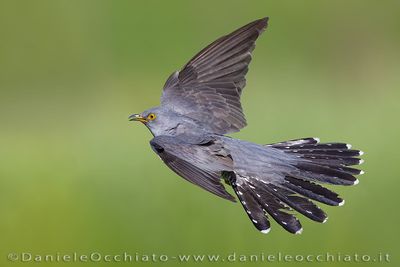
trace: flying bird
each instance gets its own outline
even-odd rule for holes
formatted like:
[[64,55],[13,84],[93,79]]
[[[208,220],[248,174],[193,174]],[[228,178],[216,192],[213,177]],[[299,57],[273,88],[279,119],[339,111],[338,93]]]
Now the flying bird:
[[171,170],[188,181],[222,198],[235,202],[235,197],[226,191],[223,182],[232,188],[254,226],[263,233],[270,232],[270,216],[289,233],[298,234],[302,232],[301,222],[296,218],[296,211],[314,221],[324,223],[327,219],[326,213],[316,205],[314,201],[333,206],[341,206],[345,201],[335,193],[320,184],[347,185],[356,185],[358,181],[355,176],[364,172],[349,166],[362,164],[363,160],[358,157],[364,153],[358,150],[353,150],[349,144],[337,142],[323,143],[317,138],[305,138],[263,145],[227,137],[226,134],[237,132],[247,125],[240,100],[241,95],[246,83],[245,78],[255,45],[256,40],[268,26],[268,16],[250,23],[216,40],[195,55],[182,69],[171,74],[164,85],[160,106],[129,116],[129,120],[143,123],[151,132],[154,137],[150,142],[151,147]]

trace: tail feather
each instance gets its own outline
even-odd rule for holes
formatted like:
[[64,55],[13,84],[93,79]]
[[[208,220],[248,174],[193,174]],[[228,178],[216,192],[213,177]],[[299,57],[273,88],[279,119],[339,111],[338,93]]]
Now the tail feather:
[[288,176],[284,179],[288,182],[284,184],[286,187],[299,194],[322,203],[333,206],[339,206],[343,204],[344,200],[338,196],[338,194],[326,188],[314,183],[305,180],[297,179],[293,177]]
[[316,205],[311,201],[305,198],[298,195],[291,190],[280,187],[273,184],[268,184],[267,186],[263,183],[256,179],[255,184],[256,191],[260,191],[269,192],[269,194],[274,196],[287,205],[307,217],[315,221],[320,222],[324,222],[327,218],[326,214]]
[[352,150],[351,145],[343,143],[319,143],[319,138],[305,138],[290,141],[267,145],[267,146],[279,149],[291,155],[295,155],[298,159],[293,165],[297,167],[297,171],[289,175],[299,179],[319,182],[340,185],[353,185],[358,183],[358,180],[353,176],[356,175],[362,174],[362,171],[352,168],[346,167],[348,166],[361,164],[363,161],[357,157],[362,155],[364,152],[357,150]]
[[[285,229],[292,233],[301,233],[302,229],[300,222],[292,212],[294,210],[315,221],[324,223],[327,219],[327,215],[312,200],[332,206],[340,206],[344,204],[344,200],[336,193],[318,184],[323,183],[339,185],[353,185],[358,183],[357,175],[363,174],[363,171],[347,166],[360,165],[363,161],[359,158],[363,153],[358,150],[352,150],[350,144],[340,143],[328,143],[320,144],[318,138],[306,138],[271,144],[266,146],[283,151],[286,156],[282,156],[283,164],[279,165],[279,161],[271,163],[269,169],[258,177],[254,177],[255,172],[247,171],[247,165],[239,165],[241,172],[236,171],[232,175],[236,177],[234,189],[250,218],[258,229],[262,231],[266,227],[270,228],[267,213]],[[279,157],[276,152],[270,152],[271,156]]]
[[346,172],[341,171],[321,165],[313,163],[304,162],[300,162],[295,165],[299,170],[292,174],[295,178],[306,179],[321,182],[338,185],[354,185],[359,181],[353,175]]
[[311,155],[298,155],[297,157],[301,159],[302,159],[323,165],[336,166],[346,166],[359,165],[365,162],[361,159],[357,158],[343,158],[331,156]]
[[315,142],[311,143],[304,144],[290,145],[277,145],[273,144],[269,146],[282,148],[301,149],[316,149],[335,150],[344,150],[351,149],[352,146],[350,144],[342,143],[318,143],[320,139],[317,139],[313,138]]
[[[292,233],[298,234],[302,232],[302,227],[298,219],[293,214],[287,213],[291,209],[277,198],[277,197],[266,190],[260,190],[266,186],[256,186],[249,182],[248,178],[241,177],[240,183],[233,182],[232,186],[242,205],[250,219],[256,228],[263,233],[268,233],[270,229],[270,224],[267,215],[268,214],[286,230]],[[236,174],[232,173],[232,177]]]
[[322,165],[337,166],[345,166],[358,165],[363,163],[363,160],[356,157],[363,155],[363,152],[359,150],[352,150],[350,144],[342,143],[319,143],[319,138],[304,138],[302,139],[297,139],[284,142],[277,143],[265,145],[265,146],[270,147],[276,148],[284,151],[289,154],[294,154],[297,158],[302,159],[306,161],[310,161],[314,163]]
[[268,146],[276,147],[295,146],[299,146],[311,144],[316,144],[320,142],[319,138],[304,138],[300,139],[295,139],[277,143],[265,145]]
[[254,196],[250,187],[246,184],[237,184],[233,181],[232,186],[242,205],[253,224],[257,229],[263,233],[268,233],[270,230],[270,223],[262,207]]
[[353,168],[342,166],[334,166],[326,165],[326,167],[343,172],[354,175],[362,175],[364,172],[361,170]]
[[252,194],[257,196],[259,205],[261,205],[270,216],[287,231],[294,234],[300,234],[302,231],[302,227],[300,221],[293,214],[289,213],[290,209],[284,202],[280,201],[277,197],[266,190],[261,190],[266,188],[265,185],[261,186],[257,185],[258,186],[253,188]]
[[352,150],[332,149],[322,149],[318,148],[312,149],[300,149],[295,148],[291,149],[286,149],[288,153],[304,155],[308,155],[313,156],[311,155],[326,156],[336,156],[342,158],[353,157],[360,156],[360,151],[356,150]]
[[279,224],[287,231],[294,234],[301,234],[303,229],[301,224],[299,220],[292,214],[286,211],[288,210],[283,204],[270,196],[270,198],[265,203],[261,203],[269,215]]

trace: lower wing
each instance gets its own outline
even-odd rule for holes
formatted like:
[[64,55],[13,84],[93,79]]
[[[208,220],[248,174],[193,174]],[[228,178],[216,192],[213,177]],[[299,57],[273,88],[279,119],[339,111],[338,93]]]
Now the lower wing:
[[[162,136],[157,136],[150,143],[152,148],[160,157],[167,166],[176,173],[188,181],[222,198],[235,202],[235,198],[226,191],[221,181],[221,173],[216,171],[205,170],[196,166],[193,162],[200,160],[194,156],[196,149],[195,145],[179,141],[176,137]],[[209,160],[208,158],[203,160]]]

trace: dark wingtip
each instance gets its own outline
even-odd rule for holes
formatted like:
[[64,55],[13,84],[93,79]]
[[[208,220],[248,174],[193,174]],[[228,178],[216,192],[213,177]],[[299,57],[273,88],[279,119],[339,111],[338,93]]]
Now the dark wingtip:
[[244,29],[249,30],[253,29],[257,30],[259,36],[265,29],[266,29],[268,25],[269,17],[265,17],[253,21],[238,29],[237,31],[243,30]]
[[261,30],[265,30],[267,28],[269,20],[269,17],[265,17],[263,18],[262,18],[256,21],[256,22]]

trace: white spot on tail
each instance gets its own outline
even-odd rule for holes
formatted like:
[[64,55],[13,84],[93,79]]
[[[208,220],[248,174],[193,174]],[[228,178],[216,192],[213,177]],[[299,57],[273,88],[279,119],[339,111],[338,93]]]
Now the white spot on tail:
[[362,159],[360,159],[358,164],[360,165],[364,163],[364,160]]
[[320,142],[320,139],[316,137],[312,138],[318,143]]
[[339,206],[343,206],[345,204],[345,200],[344,199],[337,205]]
[[261,230],[261,233],[266,234],[268,234],[270,232],[271,228],[267,228],[269,229]]
[[361,169],[359,175],[363,175],[365,172],[362,170]]
[[358,181],[360,180],[356,179],[353,184],[354,185],[356,185],[360,182]]
[[363,151],[359,151],[359,154],[360,156],[364,154],[364,152]]
[[303,232],[303,228],[300,228],[299,230],[294,233],[296,234],[301,234]]
[[326,217],[323,221],[322,223],[326,223],[328,219],[328,217]]
[[350,144],[346,144],[347,149],[351,149],[352,147],[352,145]]
[[256,225],[258,222],[258,221],[253,219],[252,220]]

